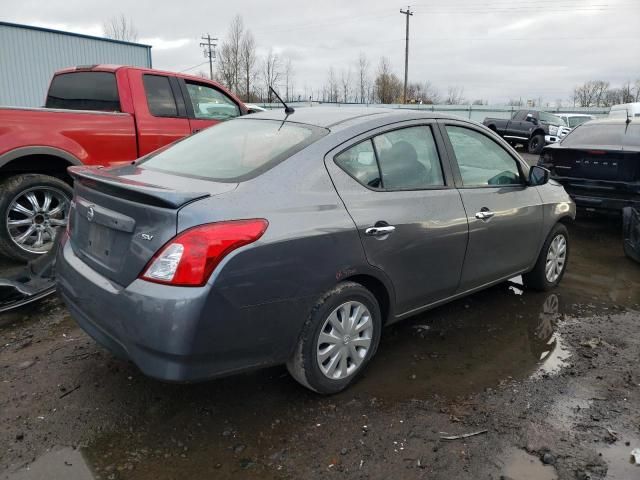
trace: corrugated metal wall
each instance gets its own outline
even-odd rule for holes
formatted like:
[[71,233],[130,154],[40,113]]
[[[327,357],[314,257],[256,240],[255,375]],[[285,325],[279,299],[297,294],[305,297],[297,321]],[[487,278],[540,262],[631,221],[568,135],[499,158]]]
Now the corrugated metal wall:
[[85,36],[0,22],[0,106],[42,106],[51,77],[56,70],[79,65],[102,64],[121,64],[147,67],[151,67],[151,47],[142,45],[111,41]]

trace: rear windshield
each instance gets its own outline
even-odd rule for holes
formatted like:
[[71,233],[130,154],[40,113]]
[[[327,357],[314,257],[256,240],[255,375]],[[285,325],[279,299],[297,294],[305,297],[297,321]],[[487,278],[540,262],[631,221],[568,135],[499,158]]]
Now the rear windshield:
[[52,79],[46,101],[46,108],[54,108],[78,110],[87,110],[117,112],[121,111],[115,74],[110,72],[76,72],[57,75]]
[[600,123],[592,124],[586,123],[576,128],[572,131],[562,140],[561,144],[568,147],[588,145],[593,146],[599,145],[606,146],[621,146],[623,143],[623,138],[625,134],[625,129],[626,125],[622,123],[610,124],[604,124]]
[[297,123],[269,120],[247,119],[238,119],[224,122],[178,142],[171,147],[147,158],[142,163],[143,168],[164,171],[172,173],[218,181],[235,182],[246,180],[261,174],[280,162],[296,153],[328,133],[326,129]]

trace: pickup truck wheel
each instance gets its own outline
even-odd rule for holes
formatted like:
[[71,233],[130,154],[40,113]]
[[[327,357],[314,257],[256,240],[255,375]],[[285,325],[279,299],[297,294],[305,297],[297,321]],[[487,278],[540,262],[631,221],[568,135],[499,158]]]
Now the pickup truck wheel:
[[534,136],[529,140],[528,147],[528,153],[533,154],[540,154],[545,145],[545,138],[543,134],[539,134]]
[[72,189],[68,184],[54,177],[40,174],[22,174],[7,178],[0,185],[0,254],[13,259],[23,261],[33,260],[51,249],[54,242],[56,230],[66,226],[69,207],[72,196]]

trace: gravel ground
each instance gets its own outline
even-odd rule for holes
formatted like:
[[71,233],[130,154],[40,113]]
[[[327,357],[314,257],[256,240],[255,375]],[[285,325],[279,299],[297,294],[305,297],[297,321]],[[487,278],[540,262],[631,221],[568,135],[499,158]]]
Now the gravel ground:
[[[378,354],[361,380],[350,390],[331,397],[319,397],[298,386],[282,368],[273,368],[196,385],[167,385],[144,377],[132,365],[114,358],[76,327],[57,298],[0,318],[0,479],[224,479],[228,478],[469,479],[640,479],[640,467],[629,463],[630,451],[640,447],[640,335],[640,266],[623,257],[619,221],[586,217],[571,226],[572,256],[562,285],[551,293],[523,291],[518,279],[436,309],[385,330]],[[476,433],[468,438],[444,438]]]

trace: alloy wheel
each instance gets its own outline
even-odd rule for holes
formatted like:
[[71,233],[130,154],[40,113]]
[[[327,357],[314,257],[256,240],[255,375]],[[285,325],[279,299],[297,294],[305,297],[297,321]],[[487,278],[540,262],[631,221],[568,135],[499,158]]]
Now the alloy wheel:
[[560,277],[565,266],[567,253],[566,249],[567,243],[564,235],[559,234],[554,237],[550,244],[546,260],[545,275],[548,282],[553,283]]
[[52,247],[57,229],[66,226],[70,198],[62,191],[52,187],[35,187],[23,191],[14,197],[9,206],[5,220],[5,224],[10,237],[17,246],[26,252],[33,254],[44,254]]

